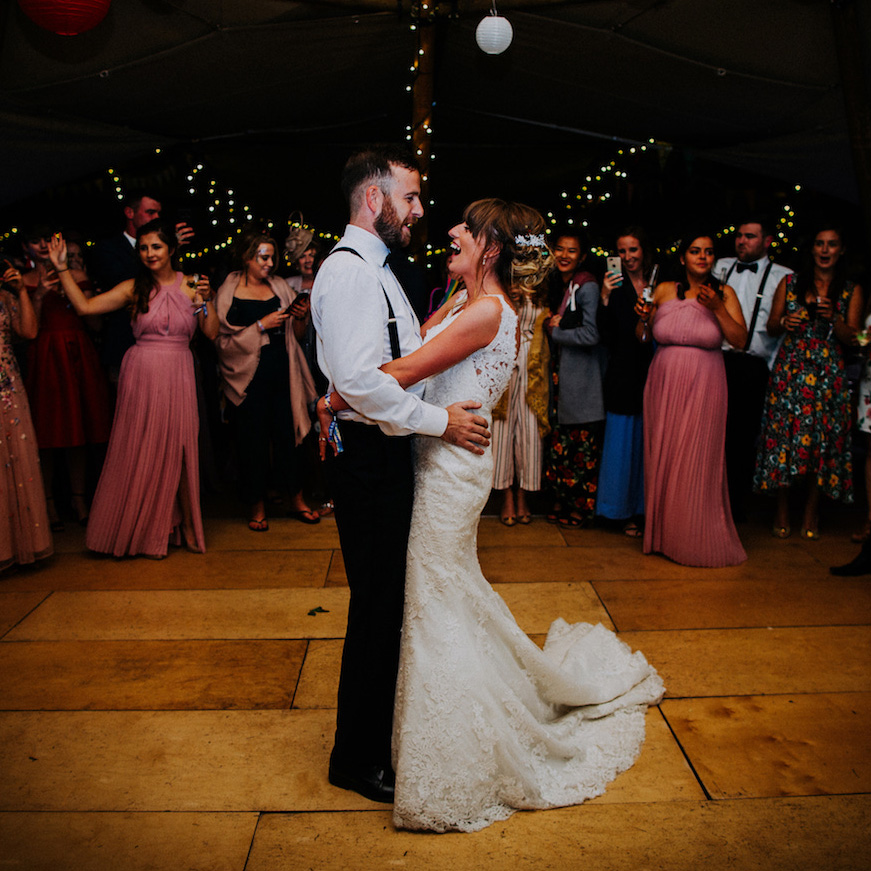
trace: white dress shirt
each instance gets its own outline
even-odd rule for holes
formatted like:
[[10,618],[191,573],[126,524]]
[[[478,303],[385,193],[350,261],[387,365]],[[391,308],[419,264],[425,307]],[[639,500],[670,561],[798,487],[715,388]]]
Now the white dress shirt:
[[[754,274],[751,270],[737,271],[737,257],[722,258],[717,261],[713,270],[715,276],[733,288],[739,301],[747,329],[749,329],[761,280],[769,263],[767,255],[756,261],[757,270]],[[771,370],[783,337],[772,337],[767,332],[766,326],[770,313],[774,294],[779,283],[785,276],[792,274],[792,270],[776,263],[772,262],[765,286],[748,352],[765,360]],[[736,266],[726,282],[726,276],[732,265]],[[732,348],[725,342],[724,349]]]
[[331,385],[354,409],[339,413],[341,418],[378,425],[386,435],[408,435],[414,433],[439,437],[445,432],[448,421],[447,410],[423,402],[423,381],[404,391],[395,379],[380,370],[380,366],[392,358],[388,328],[388,309],[384,293],[389,297],[396,321],[401,355],[409,354],[421,346],[419,322],[398,281],[385,262],[390,251],[378,236],[354,225],[348,225],[337,247],[353,248],[361,257],[342,250],[327,257],[317,273],[311,296],[313,321],[317,334],[318,362]]

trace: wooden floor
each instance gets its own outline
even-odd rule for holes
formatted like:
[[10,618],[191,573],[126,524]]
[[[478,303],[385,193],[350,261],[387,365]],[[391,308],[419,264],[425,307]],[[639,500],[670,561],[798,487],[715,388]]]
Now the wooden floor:
[[207,555],[175,551],[164,561],[103,559],[86,553],[80,528],[57,535],[57,556],[38,568],[0,577],[0,868],[57,871],[360,869],[582,869],[592,871],[655,869],[867,869],[871,833],[871,578],[837,579],[827,569],[855,555],[849,537],[859,514],[832,516],[820,542],[773,540],[762,516],[739,528],[750,558],[742,567],[700,571],[642,555],[639,542],[605,530],[560,530],[538,518],[528,527],[504,528],[494,516],[482,519],[479,539],[482,568],[530,635],[539,641],[554,616],[603,623],[646,654],[664,677],[668,696],[648,714],[648,735],[639,761],[600,798],[581,807],[521,814],[475,835],[414,835],[394,831],[388,809],[329,786],[325,777],[348,592],[333,519],[313,528],[289,519],[272,520],[270,532],[256,535],[225,511],[206,518]]

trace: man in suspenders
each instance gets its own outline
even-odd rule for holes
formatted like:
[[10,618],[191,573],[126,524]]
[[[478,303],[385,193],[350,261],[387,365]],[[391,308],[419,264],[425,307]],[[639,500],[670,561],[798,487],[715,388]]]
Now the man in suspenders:
[[406,551],[413,500],[412,433],[440,437],[481,455],[490,441],[485,419],[473,412],[481,404],[469,401],[440,408],[422,401],[423,383],[403,391],[395,380],[378,368],[388,360],[410,353],[421,345],[419,321],[387,261],[390,249],[408,245],[414,223],[423,215],[419,171],[412,154],[400,146],[373,147],[350,157],[344,168],[341,185],[350,207],[350,220],[344,235],[319,269],[312,291],[312,313],[317,336],[318,361],[331,386],[354,410],[339,413],[343,451],[333,458],[328,450],[327,470],[350,592],[349,614],[341,668],[335,741],[329,768],[329,782],[377,801],[392,802],[394,785],[391,757],[392,718],[404,597]]
[[748,330],[748,337],[744,349],[724,349],[728,391],[728,405],[726,435],[726,462],[730,500],[735,520],[744,520],[747,499],[751,492],[756,453],[756,443],[760,429],[769,374],[779,347],[780,338],[768,336],[766,327],[775,290],[781,279],[793,271],[771,261],[768,254],[774,231],[770,220],[760,216],[749,216],[739,225],[735,238],[736,257],[722,258],[715,264],[713,274],[735,290]]

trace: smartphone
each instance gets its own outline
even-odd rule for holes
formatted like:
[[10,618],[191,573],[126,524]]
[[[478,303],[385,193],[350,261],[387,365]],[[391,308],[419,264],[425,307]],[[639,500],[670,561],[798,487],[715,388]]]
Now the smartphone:
[[606,262],[606,269],[609,274],[622,275],[622,262],[620,256],[608,256]]

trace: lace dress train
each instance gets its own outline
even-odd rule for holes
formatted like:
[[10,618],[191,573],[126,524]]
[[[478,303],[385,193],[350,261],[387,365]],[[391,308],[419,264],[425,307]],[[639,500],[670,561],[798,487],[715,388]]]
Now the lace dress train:
[[[393,820],[398,827],[436,831],[476,831],[523,808],[544,808],[575,804],[599,794],[616,775],[632,765],[643,743],[645,708],[661,699],[664,689],[656,671],[605,627],[553,621],[543,652],[522,632],[505,604],[482,575],[477,558],[477,522],[491,489],[492,455],[478,456],[434,438],[417,438],[415,502],[409,544],[404,622],[394,724],[393,750],[397,781]],[[426,400],[441,405],[469,398],[479,400],[486,417],[510,380],[516,346],[516,315],[504,301],[501,326],[492,343],[427,383]],[[429,334],[428,339],[458,315],[453,315]]]

